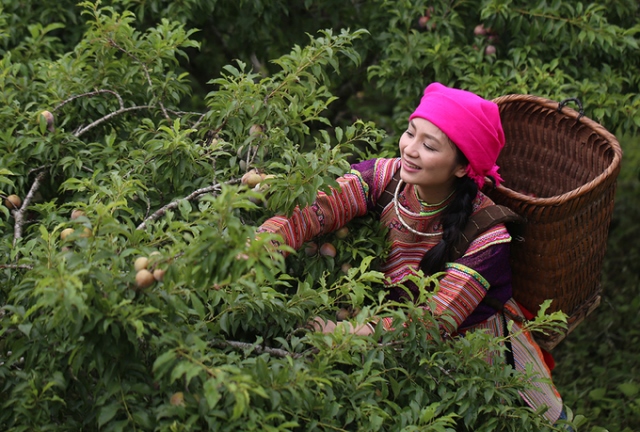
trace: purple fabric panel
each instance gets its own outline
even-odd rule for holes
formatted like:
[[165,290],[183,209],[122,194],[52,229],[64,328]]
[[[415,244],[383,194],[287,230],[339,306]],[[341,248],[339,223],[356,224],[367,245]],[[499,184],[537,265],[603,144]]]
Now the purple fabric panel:
[[373,196],[377,197],[375,190],[375,166],[377,159],[371,159],[363,161],[351,165],[351,169],[359,172],[361,176],[363,181],[368,185],[369,189],[369,193],[367,197],[367,206],[368,210],[373,210],[375,207],[375,201],[373,200]]
[[[488,295],[497,299],[503,304],[512,297],[511,272],[509,261],[509,243],[493,245],[473,255],[460,258],[457,262],[475,270],[485,278],[490,285]],[[487,305],[480,303],[472,313],[459,327],[461,329],[477,324],[487,319],[497,312],[496,310]],[[409,300],[410,298],[404,289],[396,287],[391,287],[388,294],[389,299],[394,301]],[[417,298],[418,292],[418,288],[414,283],[407,281],[403,285],[411,291],[412,295]]]
[[[511,269],[509,259],[510,246],[508,242],[491,246],[477,253],[470,256],[462,256],[457,262],[473,269],[483,276],[490,283],[490,288],[487,295],[497,299],[503,304],[511,298],[513,293],[512,284]],[[496,313],[496,310],[487,305],[480,303],[474,311],[460,326],[461,329],[481,322],[487,319],[491,316]]]

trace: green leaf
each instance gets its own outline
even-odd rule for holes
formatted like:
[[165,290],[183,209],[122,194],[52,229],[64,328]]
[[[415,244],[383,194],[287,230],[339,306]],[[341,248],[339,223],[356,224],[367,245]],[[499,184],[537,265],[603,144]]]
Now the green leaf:
[[28,337],[29,337],[33,325],[32,323],[29,323],[25,324],[20,324],[18,325],[18,329]]
[[169,363],[176,359],[176,353],[172,350],[170,350],[157,357],[153,365],[153,369],[155,373],[160,370],[164,370]]
[[623,383],[618,386],[618,387],[623,394],[628,397],[632,397],[636,395],[640,391],[640,387],[638,384],[631,382],[626,382],[628,383]]
[[598,388],[591,390],[589,393],[589,398],[595,401],[601,400],[605,398],[606,392],[606,388]]
[[102,427],[114,418],[121,406],[117,403],[113,403],[104,407],[100,408],[100,412],[98,418],[98,427]]

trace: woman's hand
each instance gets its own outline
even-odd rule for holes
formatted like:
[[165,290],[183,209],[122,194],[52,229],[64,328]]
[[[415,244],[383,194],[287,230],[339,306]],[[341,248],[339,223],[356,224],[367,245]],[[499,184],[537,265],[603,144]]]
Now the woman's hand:
[[315,317],[309,324],[314,330],[324,333],[333,333],[338,329],[342,331],[343,328],[347,327],[347,332],[359,335],[370,335],[374,333],[374,327],[370,323],[355,326],[347,321],[342,321],[336,322],[319,317]]

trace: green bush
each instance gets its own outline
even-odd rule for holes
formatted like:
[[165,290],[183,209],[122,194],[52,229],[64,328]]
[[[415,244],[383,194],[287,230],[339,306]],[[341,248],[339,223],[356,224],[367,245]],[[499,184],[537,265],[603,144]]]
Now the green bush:
[[[345,240],[329,235],[315,241],[335,244],[336,258],[292,252],[285,260],[271,237],[255,237],[255,228],[270,215],[312,202],[319,190],[327,191],[355,159],[396,154],[397,136],[426,84],[435,80],[471,90],[489,98],[508,93],[534,93],[557,100],[579,96],[589,116],[621,134],[634,135],[640,127],[638,8],[633,0],[610,5],[570,3],[403,1],[207,2],[122,1],[23,5],[7,1],[0,10],[0,195],[18,194],[24,203],[19,210],[0,205],[0,423],[4,430],[337,430],[532,431],[552,430],[538,414],[520,405],[518,391],[532,384],[501,366],[490,366],[483,358],[501,342],[478,333],[463,339],[443,340],[436,331],[438,323],[419,309],[386,302],[377,263],[386,250],[383,231],[372,216],[351,223]],[[593,431],[638,426],[636,364],[616,375],[609,385],[576,378],[575,371],[560,365],[559,387],[576,414],[574,425],[586,424]],[[351,318],[362,323],[374,315],[394,317],[397,329],[370,337],[314,334],[304,327],[312,316],[333,317],[339,308],[360,311]],[[578,348],[590,326],[582,326],[558,351],[573,366],[595,355]],[[133,265],[137,257],[145,257],[158,278],[142,283]],[[628,287],[609,307],[637,315],[638,304],[623,301],[634,290]],[[251,170],[271,176],[252,189],[240,180]],[[636,219],[620,215],[613,240],[624,237]],[[629,191],[618,212],[633,216],[635,200]],[[552,326],[556,317],[539,316],[531,325],[535,330]],[[632,278],[616,280],[614,259],[605,273],[616,284],[638,283]],[[490,34],[476,35],[473,28],[482,23]],[[607,412],[625,412],[626,420],[609,416]],[[637,351],[637,337],[624,340]],[[580,403],[586,393],[596,405]],[[617,334],[606,343],[622,344]],[[598,348],[596,359],[611,354]],[[620,190],[634,184],[630,175]],[[52,125],[41,112],[53,113]],[[621,355],[608,364],[621,364]]]

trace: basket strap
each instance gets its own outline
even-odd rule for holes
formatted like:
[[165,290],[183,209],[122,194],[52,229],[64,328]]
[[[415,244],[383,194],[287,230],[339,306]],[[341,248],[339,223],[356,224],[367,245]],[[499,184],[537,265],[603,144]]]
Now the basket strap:
[[463,231],[458,241],[454,246],[451,261],[455,261],[465,253],[469,245],[477,236],[496,225],[501,223],[516,222],[522,222],[523,218],[506,206],[498,205],[490,205],[480,210],[469,218],[468,222]]

